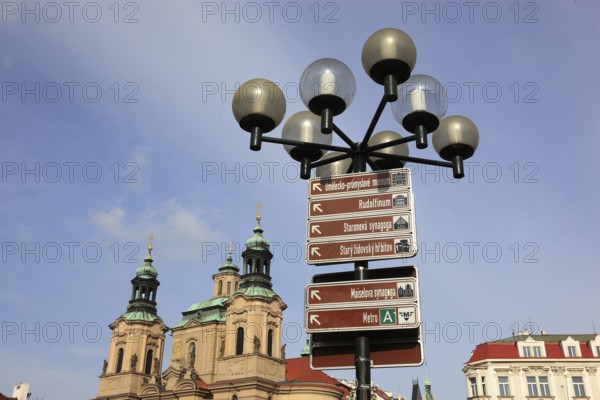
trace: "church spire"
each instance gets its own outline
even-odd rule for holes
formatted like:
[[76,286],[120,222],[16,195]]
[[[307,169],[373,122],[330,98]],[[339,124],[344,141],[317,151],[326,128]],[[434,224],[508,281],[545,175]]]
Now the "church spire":
[[219,272],[230,272],[239,273],[239,267],[233,263],[233,242],[230,242],[229,245],[228,254],[227,252],[226,262],[222,264],[219,268]]
[[425,400],[434,400],[434,398],[433,394],[431,390],[431,383],[428,377],[427,370],[426,370],[425,389]]
[[254,286],[264,287],[269,289],[272,287],[270,273],[270,265],[273,255],[270,251],[270,244],[268,240],[264,238],[261,223],[262,218],[261,213],[261,205],[259,201],[257,205],[257,211],[256,218],[257,224],[253,231],[254,233],[246,242],[246,248],[242,254],[244,264],[242,280],[240,286],[240,288]]
[[126,319],[136,319],[151,320],[157,317],[156,300],[157,289],[160,284],[157,278],[158,272],[153,265],[152,255],[154,235],[152,233],[149,238],[149,245],[147,246],[148,254],[143,264],[136,269],[136,275],[132,280],[132,292],[131,299],[127,308],[127,312],[124,315]]

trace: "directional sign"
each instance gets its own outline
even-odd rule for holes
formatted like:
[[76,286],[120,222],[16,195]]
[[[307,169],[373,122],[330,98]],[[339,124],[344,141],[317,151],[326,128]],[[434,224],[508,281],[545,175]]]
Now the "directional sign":
[[395,304],[404,303],[415,303],[418,298],[416,278],[402,278],[404,279],[384,280],[380,280],[350,281],[307,285],[305,293],[305,303],[307,307],[342,306],[347,305],[354,306],[359,304],[376,303],[379,305],[391,302]]
[[334,309],[310,309],[306,311],[305,320],[305,329],[307,333],[327,331],[352,331],[376,329],[405,329],[418,327],[420,323],[418,308],[415,304],[396,307],[387,306]]
[[394,169],[369,173],[350,174],[339,176],[311,179],[309,183],[309,196],[313,198],[322,197],[329,197],[337,195],[344,195],[354,193],[359,193],[364,194],[369,192],[378,193],[383,193],[391,191],[397,188],[406,188],[410,186],[410,171],[407,169]]
[[404,235],[399,235],[394,237],[371,239],[342,240],[333,242],[321,242],[309,243],[307,247],[307,261],[309,264],[324,263],[331,263],[349,261],[381,259],[404,257],[412,257],[416,255],[417,251],[416,243],[413,242],[412,236]]
[[[371,366],[375,368],[388,367],[402,367],[423,365],[424,360],[421,327],[417,328],[395,331],[386,330],[369,332]],[[311,369],[327,370],[332,369],[355,369],[355,352],[354,333],[350,332],[342,333],[311,333],[310,356]],[[331,337],[336,338],[331,341]]]
[[362,236],[367,237],[391,235],[404,232],[410,232],[413,228],[413,219],[411,213],[394,213],[396,214],[384,215],[327,220],[311,220],[308,225],[308,239],[315,239],[353,237]]
[[417,252],[413,197],[411,188],[410,173],[408,169],[399,168],[390,170],[367,173],[351,174],[333,177],[310,179],[309,187],[306,260],[308,264],[325,264],[351,261],[414,257]]
[[371,269],[367,280],[352,280],[355,272],[351,271],[315,275],[305,291],[306,310],[305,315],[305,327],[311,338],[311,351],[310,360],[312,369],[343,369],[354,368],[355,352],[355,340],[358,331],[369,338],[370,346],[370,357],[373,367],[386,367],[417,366],[423,363],[423,346],[420,323],[421,319],[417,269],[413,266]]
[[388,213],[400,209],[408,209],[410,206],[411,197],[408,191],[403,192],[382,194],[352,196],[350,197],[341,197],[329,199],[322,199],[310,200],[308,203],[308,212],[309,218],[320,217],[330,217],[334,215],[345,214],[346,216],[350,214],[364,214],[368,212]]

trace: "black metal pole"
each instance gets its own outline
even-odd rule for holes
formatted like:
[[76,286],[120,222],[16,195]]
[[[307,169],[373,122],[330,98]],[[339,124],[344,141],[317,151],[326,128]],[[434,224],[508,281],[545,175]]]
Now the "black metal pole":
[[[358,335],[355,340],[355,364],[357,384],[356,391],[356,396],[357,400],[371,400],[371,374],[370,345],[369,338],[365,335]],[[368,279],[368,261],[356,261],[355,266],[354,280],[364,280]],[[366,172],[366,158],[363,154],[359,153],[353,157],[353,172]]]
[[[371,374],[370,345],[369,338],[364,335],[356,336],[355,343],[355,364],[357,384],[356,391],[356,400],[371,400]],[[360,261],[355,263],[355,280],[364,280],[368,278],[368,261]]]

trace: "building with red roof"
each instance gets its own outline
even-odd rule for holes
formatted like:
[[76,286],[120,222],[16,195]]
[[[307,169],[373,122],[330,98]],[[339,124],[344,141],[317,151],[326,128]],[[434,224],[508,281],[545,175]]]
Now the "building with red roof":
[[467,385],[468,399],[494,400],[499,399],[554,399],[558,400],[577,399],[600,399],[600,379],[596,371],[600,365],[600,334],[548,334],[544,332],[536,335],[525,332],[512,337],[484,343],[477,345],[463,369]]

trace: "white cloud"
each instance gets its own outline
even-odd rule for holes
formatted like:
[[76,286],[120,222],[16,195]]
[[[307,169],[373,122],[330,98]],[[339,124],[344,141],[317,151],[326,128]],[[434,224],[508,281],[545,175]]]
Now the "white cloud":
[[123,242],[145,242],[152,232],[156,236],[155,247],[169,249],[167,257],[176,259],[197,258],[202,247],[202,243],[222,241],[221,234],[218,228],[222,212],[218,210],[206,210],[199,207],[187,207],[183,205],[176,199],[171,199],[155,207],[147,207],[139,213],[135,214],[129,213],[119,204],[106,211],[95,211],[91,213],[91,221],[101,235],[111,239]]
[[125,215],[125,211],[119,206],[116,206],[111,209],[105,212],[96,212],[92,213],[92,221],[94,225],[107,235],[117,238],[121,237],[123,232],[123,219]]

